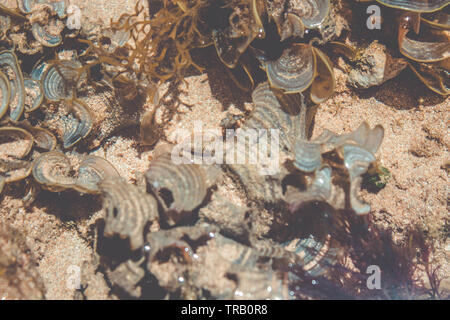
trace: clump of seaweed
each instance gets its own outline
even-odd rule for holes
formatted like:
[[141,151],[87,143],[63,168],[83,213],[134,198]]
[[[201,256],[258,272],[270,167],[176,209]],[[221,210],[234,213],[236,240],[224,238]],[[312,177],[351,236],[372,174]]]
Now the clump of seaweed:
[[[148,0],[149,12],[138,0],[133,14],[124,14],[101,34],[93,34],[68,19],[66,26],[74,33],[68,33],[61,20],[68,14],[80,15],[62,1],[18,0],[20,12],[0,6],[0,121],[0,193],[7,184],[27,179],[26,203],[31,203],[40,189],[56,192],[72,191],[98,195],[103,201],[103,221],[99,223],[95,241],[100,265],[113,290],[118,289],[125,297],[146,298],[149,290],[160,291],[168,298],[201,299],[415,298],[426,293],[416,274],[419,265],[428,277],[431,298],[442,298],[437,270],[431,256],[431,246],[420,232],[412,228],[401,245],[392,240],[391,231],[379,230],[370,220],[370,206],[359,194],[365,176],[377,189],[385,186],[387,173],[380,168],[375,155],[383,140],[384,130],[379,124],[372,128],[365,122],[348,134],[338,135],[325,129],[318,138],[310,140],[317,106],[334,94],[335,84],[333,65],[327,55],[327,43],[339,49],[356,62],[360,52],[344,42],[332,42],[341,35],[336,23],[336,3],[328,0],[297,1],[293,0]],[[214,45],[217,55],[239,87],[252,92],[254,109],[239,127],[245,130],[278,130],[280,149],[259,155],[270,162],[233,161],[220,167],[193,163],[174,163],[173,146],[156,150],[148,170],[137,185],[126,183],[106,159],[90,155],[70,155],[62,152],[77,146],[98,128],[100,112],[87,104],[89,94],[99,89],[115,93],[118,101],[112,108],[129,108],[148,97],[158,100],[157,87],[164,82],[181,80],[190,67],[204,71],[193,59],[193,49]],[[391,14],[396,20],[399,52],[412,61],[410,65],[425,84],[438,93],[446,95],[448,43],[443,30],[448,28],[444,1],[380,1],[384,4],[407,12]],[[240,138],[236,135],[226,138],[238,142],[223,150],[227,159],[243,156],[248,160],[253,146],[271,139],[272,135]],[[387,287],[376,293],[367,290],[365,271],[369,265],[378,265],[383,271]],[[155,109],[143,116],[141,135],[145,144],[153,145],[161,138],[153,131]],[[226,178],[247,198],[248,203],[242,206],[228,202],[218,190],[224,187]],[[426,37],[436,38],[436,42],[423,42],[410,35],[410,29],[420,35],[420,24],[427,25]],[[18,58],[44,49],[32,68]],[[18,31],[32,36],[38,44],[27,48],[17,36]],[[382,75],[384,80],[395,75],[399,68]],[[107,116],[120,118],[124,114],[115,110]],[[100,246],[108,242],[115,250],[111,252]],[[260,66],[266,75],[257,77]],[[4,267],[0,260],[0,281]]]
[[[79,40],[89,45],[86,56],[92,55],[91,65],[101,63],[107,80],[118,91],[127,94],[122,94],[128,101],[133,100],[139,93],[155,95],[156,83],[161,83],[171,79],[180,79],[183,72],[192,66],[201,71],[202,69],[192,59],[190,51],[195,48],[208,45],[206,36],[202,35],[201,28],[202,22],[200,18],[202,10],[207,6],[208,1],[165,1],[149,1],[150,13],[145,11],[143,7],[137,2],[134,14],[124,14],[116,21],[111,23],[112,36],[99,39],[95,42],[91,40]],[[115,37],[118,45],[113,45]]]
[[[269,49],[279,46],[289,48],[294,39],[300,39],[311,30],[319,29],[319,35],[301,41],[306,47],[311,59],[305,62],[306,68],[316,80],[313,84],[313,102],[318,103],[327,99],[334,92],[334,76],[329,59],[319,49],[313,48],[311,44],[323,44],[333,38],[337,32],[329,23],[332,18],[330,1],[313,1],[303,4],[287,1],[288,8],[286,12],[281,8],[285,6],[281,1],[274,3],[254,0],[250,1],[237,0],[229,1],[159,1],[149,1],[149,13],[145,12],[142,6],[137,3],[134,14],[124,14],[116,21],[111,23],[112,35],[93,40],[81,39],[80,41],[89,45],[86,55],[92,57],[91,64],[102,63],[102,71],[108,83],[129,100],[135,99],[139,91],[153,95],[158,84],[171,79],[181,79],[183,74],[191,67],[203,70],[191,57],[191,50],[214,44],[219,58],[227,67],[233,80],[242,88],[248,90],[255,86],[254,75],[255,67],[260,63],[254,58],[258,58],[267,69],[269,80],[273,79],[274,73],[270,71],[275,65],[285,61]],[[276,36],[266,35],[265,27],[270,28],[270,21],[275,21],[282,36],[282,41]],[[306,87],[298,87],[296,93],[306,89],[313,81],[307,81]],[[241,82],[250,82],[249,86]],[[295,28],[289,33],[288,28]],[[305,57],[299,56],[300,61]],[[302,71],[297,74],[301,76]]]
[[[346,247],[347,259],[342,259],[332,272],[334,278],[347,293],[359,299],[432,299],[443,298],[445,294],[439,287],[440,282],[443,278],[436,273],[438,267],[432,256],[433,244],[429,242],[420,227],[414,225],[408,228],[403,241],[397,241],[393,239],[391,230],[381,229],[369,220],[362,220],[357,217],[344,217],[336,215],[341,219],[334,224],[333,235]],[[367,276],[369,267],[374,265],[379,267],[383,274],[383,283],[382,290],[371,290]]]
[[228,21],[213,27],[212,35],[217,53],[222,62],[228,67],[232,78],[241,89],[250,90],[256,86],[255,80],[257,63],[251,60],[257,59],[266,72],[269,82],[273,88],[283,89],[286,93],[303,92],[312,84],[312,97],[314,103],[320,103],[327,99],[334,91],[334,75],[331,62],[323,52],[314,46],[322,45],[336,38],[341,33],[336,27],[333,5],[328,1],[315,0],[302,2],[285,0],[277,1],[256,1],[232,1],[227,7],[230,13],[222,12],[228,17]]
[[[303,217],[304,226],[301,233],[272,238],[249,225],[239,232],[231,233],[225,229],[225,233],[244,242],[238,243],[211,230],[222,231],[223,225],[205,224],[209,217],[208,211],[202,211],[201,220],[196,219],[196,212],[204,206],[208,188],[214,183],[223,183],[214,179],[217,175],[208,173],[212,166],[190,163],[173,164],[171,158],[172,153],[162,146],[146,175],[149,190],[158,200],[160,205],[157,209],[168,225],[177,227],[166,230],[165,224],[161,224],[161,231],[145,231],[149,220],[138,210],[119,210],[119,216],[130,216],[131,223],[122,225],[128,231],[116,229],[109,236],[116,234],[131,238],[130,250],[136,250],[139,243],[143,249],[143,260],[124,261],[123,268],[131,268],[132,272],[129,281],[124,278],[116,279],[116,284],[133,296],[140,291],[138,282],[142,281],[142,268],[157,278],[159,286],[175,296],[199,298],[205,291],[210,290],[217,279],[234,283],[234,290],[216,288],[212,292],[214,298],[278,298],[287,299],[295,297],[288,289],[288,281],[294,282],[301,278],[296,272],[300,270],[308,277],[332,280],[331,275],[338,262],[339,253],[343,245],[332,228],[338,211],[351,211],[360,216],[366,215],[371,208],[357,197],[363,174],[375,160],[374,154],[380,145],[383,137],[383,127],[377,126],[372,130],[365,122],[354,132],[340,136],[327,131],[316,140],[310,141],[307,137],[313,116],[306,106],[302,94],[290,95],[281,94],[277,97],[266,82],[256,88],[253,95],[255,109],[242,127],[257,129],[277,128],[281,130],[280,144],[282,156],[278,165],[284,169],[276,175],[261,175],[256,165],[250,163],[223,165],[224,173],[236,177],[250,199],[263,207],[270,203],[274,204],[272,214],[279,214],[285,222],[293,217]],[[216,242],[219,246],[230,244],[238,255],[225,263],[227,270],[201,270],[213,278],[204,279],[200,274],[198,261],[214,255],[221,259],[209,245]],[[126,189],[134,193],[128,197],[134,200],[135,205],[143,206],[144,195],[130,186]],[[241,212],[223,203],[219,208],[223,214],[234,214]],[[306,223],[306,213],[311,211],[322,220],[316,223]],[[240,220],[244,226],[247,214],[258,215],[258,210],[243,210]],[[246,289],[246,283],[254,281],[256,274],[262,285]],[[248,138],[243,145],[247,148],[236,153],[247,152],[248,146],[255,142]],[[167,268],[176,268],[169,278],[163,274]],[[113,221],[113,215],[106,216],[106,230]],[[198,222],[192,227],[182,226],[193,219]],[[335,178],[337,186],[332,185],[332,167],[335,172]],[[226,157],[237,150],[225,148]],[[149,244],[142,245],[142,234]],[[266,292],[269,286],[274,292]]]

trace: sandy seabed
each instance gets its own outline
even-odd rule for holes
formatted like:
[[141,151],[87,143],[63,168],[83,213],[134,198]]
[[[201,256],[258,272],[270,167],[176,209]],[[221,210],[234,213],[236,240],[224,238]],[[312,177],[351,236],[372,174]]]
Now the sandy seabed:
[[[348,87],[346,83],[346,74],[336,67],[337,92],[318,108],[313,136],[318,136],[325,128],[339,134],[352,131],[364,120],[372,127],[380,123],[385,128],[385,136],[377,155],[382,165],[390,170],[392,176],[385,188],[377,193],[362,192],[362,196],[372,207],[371,215],[378,225],[393,231],[398,241],[402,241],[403,231],[411,224],[422,224],[425,230],[441,226],[448,229],[449,155],[450,138],[448,131],[450,120],[450,100],[431,93],[408,71],[378,87],[357,91]],[[83,294],[89,299],[115,299],[102,273],[96,271],[92,264],[93,258],[92,228],[102,216],[101,206],[87,196],[69,199],[67,195],[58,195],[54,198],[43,193],[30,208],[25,208],[13,187],[0,197],[0,221],[6,226],[16,229],[34,262],[25,255],[16,258],[26,277],[40,277],[47,299],[73,299],[77,297],[76,291],[69,284],[74,266],[82,269],[89,285]],[[210,61],[205,74],[197,74],[186,77],[186,84],[181,85],[176,115],[165,129],[169,142],[176,128],[192,128],[194,121],[201,120],[206,128],[219,128],[221,121],[229,114],[241,114],[252,109],[251,98],[248,94],[242,93],[227,77],[223,66],[218,62]],[[111,162],[128,182],[136,182],[136,172],[146,172],[152,157],[152,150],[140,148],[138,130],[134,127],[111,137],[100,147],[94,150],[92,154],[104,157]],[[88,6],[84,0],[72,0],[71,3],[78,5],[84,14],[101,17],[106,23],[111,18],[116,19],[124,12],[134,12],[134,0],[89,0]],[[449,275],[450,240],[446,238],[436,243],[434,257],[440,262],[442,275]],[[15,298],[16,291],[0,280],[0,299]],[[229,198],[238,203],[245,203],[245,199],[231,189]],[[6,248],[8,241],[2,238],[0,233],[0,245]],[[441,283],[442,288],[450,288],[449,279]],[[169,89],[167,85],[161,88],[162,96]],[[38,268],[32,268],[28,264],[36,262]],[[149,109],[155,107],[149,104],[144,107]],[[31,292],[34,288],[24,288]]]

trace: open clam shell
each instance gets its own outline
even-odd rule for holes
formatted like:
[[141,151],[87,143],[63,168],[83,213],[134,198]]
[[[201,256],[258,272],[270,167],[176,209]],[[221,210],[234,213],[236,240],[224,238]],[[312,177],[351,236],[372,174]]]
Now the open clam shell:
[[274,88],[280,89],[287,93],[297,93],[302,92],[308,88],[314,80],[315,72],[316,58],[311,45],[305,44],[295,44],[285,50],[280,58],[274,61],[267,61],[264,65],[270,85]]
[[330,9],[330,0],[308,0],[304,1],[298,2],[291,1],[297,5],[292,8],[292,12],[300,17],[302,22],[305,27],[310,29],[320,27],[329,13]]
[[113,165],[105,159],[101,157],[95,156],[90,155],[85,158],[80,165],[78,169],[78,175],[76,183],[76,190],[89,193],[96,193],[100,191],[98,186],[100,182],[106,179],[117,179],[121,177]]
[[9,80],[4,73],[0,71],[0,92],[1,96],[0,109],[0,118],[4,117],[3,116],[7,111],[8,110],[11,93],[11,90]]
[[0,127],[0,147],[1,145],[0,154],[4,156],[17,159],[22,159],[26,157],[31,151],[34,143],[34,139],[32,135],[28,131],[21,128],[5,126],[6,127]]
[[48,151],[52,151],[56,148],[57,144],[57,140],[55,136],[49,131],[45,129],[40,127],[34,126],[25,121],[18,124],[21,127],[25,129],[33,135],[35,145],[39,148]]
[[32,172],[34,179],[45,188],[51,191],[56,192],[62,191],[71,188],[75,185],[76,180],[73,176],[72,169],[69,159],[62,153],[55,151],[50,151],[42,154],[33,161]]
[[62,43],[62,37],[59,32],[55,34],[47,30],[48,29],[58,28],[57,25],[57,21],[52,24],[54,25],[46,26],[42,26],[38,23],[34,23],[32,26],[32,31],[34,38],[38,41],[43,45],[47,47],[55,47]]
[[11,51],[6,50],[4,51],[0,51],[0,70],[8,79],[10,83],[10,98],[9,102],[10,116],[11,121],[18,121],[22,114],[24,110],[25,100],[25,92],[24,81],[22,71],[18,62],[16,55]]
[[77,99],[71,100],[65,100],[65,103],[69,111],[75,118],[67,118],[67,120],[63,135],[63,145],[66,149],[71,147],[77,143],[88,135],[92,129],[93,125],[93,117],[90,111],[88,106],[82,101]]
[[441,61],[450,58],[450,42],[448,39],[444,39],[438,42],[428,42],[411,39],[407,37],[408,29],[401,29],[399,32],[398,40],[400,52],[405,56],[415,61],[422,62],[432,62]]
[[45,97],[51,101],[59,101],[63,99],[73,98],[75,95],[75,91],[80,81],[86,77],[85,71],[82,67],[81,63],[77,61],[67,60],[61,60],[52,64],[46,68],[45,64],[38,65],[34,72],[33,77],[40,77],[41,72],[45,69],[41,79]]
[[32,172],[35,180],[45,188],[51,191],[56,192],[72,189],[82,193],[86,193],[95,194],[100,192],[99,184],[106,179],[119,179],[120,176],[114,166],[105,159],[100,157],[89,155],[79,165],[77,172],[74,171],[69,159],[64,154],[57,151],[50,151],[40,155],[34,160]]

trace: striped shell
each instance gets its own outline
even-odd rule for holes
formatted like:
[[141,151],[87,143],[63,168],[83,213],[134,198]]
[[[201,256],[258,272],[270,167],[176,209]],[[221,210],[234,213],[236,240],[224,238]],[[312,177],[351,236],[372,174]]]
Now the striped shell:
[[0,120],[7,111],[9,106],[9,102],[11,94],[11,90],[9,80],[4,73],[0,71],[0,95],[1,99],[0,106]]
[[321,148],[319,144],[301,139],[298,139],[296,142],[294,147],[295,153],[294,165],[300,170],[304,172],[313,172],[322,166],[322,155]]
[[75,183],[75,178],[71,174],[72,167],[68,158],[63,154],[55,151],[51,151],[41,155],[34,160],[32,172],[35,180],[47,189],[54,192],[59,192],[71,188]]
[[[46,69],[41,79],[45,97],[51,101],[59,101],[63,99],[75,97],[75,91],[80,81],[86,77],[86,74],[81,67],[81,63],[77,61],[62,60],[52,64]],[[41,68],[46,66],[44,64]]]
[[151,228],[159,229],[157,205],[156,201],[153,196],[141,191],[138,187],[129,184],[119,179],[107,179],[98,184],[103,198],[103,204],[106,211],[104,235],[109,236],[118,235],[124,239],[128,238],[130,242],[130,246],[132,250],[139,249],[144,243],[144,230],[148,222],[156,225]]
[[443,8],[449,4],[449,0],[375,0],[384,5],[398,9],[411,11],[418,12],[433,12],[439,10]]
[[37,4],[47,4],[51,6],[53,10],[57,13],[60,18],[62,18],[65,16],[65,12],[67,5],[67,0],[18,0],[17,3],[19,8],[22,12],[27,14],[32,13],[32,12],[34,8]]
[[[286,173],[286,169],[280,164],[283,157],[289,156],[292,149],[293,138],[300,134],[302,126],[302,120],[300,114],[292,115],[284,111],[283,107],[275,94],[269,87],[268,82],[258,86],[254,91],[252,96],[255,107],[249,118],[242,127],[242,132],[246,132],[246,130],[252,130],[260,135],[261,130],[267,130],[267,136],[258,136],[257,139],[248,139],[245,144],[237,141],[237,145],[234,150],[230,148],[226,149],[227,159],[233,152],[237,155],[245,155],[245,163],[240,164],[236,161],[231,164],[227,165],[231,171],[241,183],[248,196],[253,199],[257,199],[268,202],[275,202],[283,198],[282,194],[281,179]],[[267,164],[260,156],[257,161],[251,162],[252,158],[250,154],[251,150],[259,150],[262,144],[267,144]],[[269,154],[273,142],[277,143],[276,139],[272,141],[272,136],[268,136],[274,134],[278,134],[278,144],[273,145],[275,149],[273,154]],[[301,107],[300,103],[295,107]],[[269,132],[272,129],[277,130]]]
[[284,40],[291,37],[303,37],[306,29],[314,29],[321,28],[330,11],[330,0],[310,0],[302,1],[288,0],[286,1],[280,1],[281,5],[274,1],[274,3],[268,3],[269,8],[268,11],[269,16],[275,21],[281,40]]
[[55,151],[50,151],[40,155],[34,160],[32,170],[33,176],[37,182],[45,188],[51,191],[56,192],[72,189],[82,193],[99,193],[99,183],[106,179],[116,179],[120,177],[115,168],[105,159],[95,156],[87,156],[80,164],[75,174],[69,159],[62,153]]
[[65,100],[64,103],[67,107],[71,114],[73,114],[75,118],[71,118],[67,117],[64,118],[65,122],[63,123],[65,126],[63,136],[63,145],[66,149],[71,147],[87,136],[91,132],[93,125],[93,117],[89,108],[85,103],[77,99],[71,100]]
[[332,194],[331,175],[331,168],[323,165],[323,161],[322,154],[331,150],[336,150],[342,159],[349,174],[350,184],[350,204],[352,209],[358,214],[367,214],[370,210],[370,206],[361,201],[357,196],[357,191],[362,183],[362,176],[368,169],[370,164],[376,160],[374,155],[380,146],[384,135],[384,130],[382,126],[378,125],[371,129],[367,123],[363,122],[355,131],[350,133],[339,136],[329,131],[326,131],[314,141],[308,141],[298,138],[295,144],[294,151],[294,164],[300,171],[308,173],[314,173],[315,177],[313,181],[307,188],[307,190],[296,195],[296,200],[288,200],[294,208],[298,208],[302,203],[313,200],[322,201],[329,201]]
[[[61,22],[57,20],[53,20],[51,25],[42,26],[38,23],[33,23],[32,28],[32,32],[35,39],[40,42],[43,46],[50,47],[55,47],[61,44],[62,40],[62,36],[60,34],[64,26]],[[53,30],[56,29],[57,33],[50,32],[50,30]]]
[[120,175],[112,164],[103,158],[96,156],[89,155],[85,158],[80,165],[78,169],[78,175],[76,183],[77,185],[77,190],[82,191],[89,193],[99,193],[99,183],[105,179],[109,179],[120,178]]
[[284,51],[282,55],[279,59],[272,61],[268,61],[265,66],[270,84],[273,88],[282,89],[286,93],[293,93],[302,92],[308,88],[314,79],[316,59],[311,46],[306,44],[295,44]]
[[[25,89],[23,75],[16,56],[12,51],[0,51],[0,75],[0,79],[5,77],[1,76],[3,73],[8,79],[10,83],[10,96],[9,100],[10,116],[11,121],[18,121],[22,114],[24,110],[25,100]],[[4,112],[4,106],[3,102],[7,100],[3,100],[0,111],[0,112]],[[4,84],[2,86],[2,96],[3,94],[3,88],[6,88]],[[7,92],[4,96],[8,96]]]
[[172,153],[164,153],[152,161],[149,169],[145,175],[148,183],[156,196],[165,209],[169,224],[174,224],[198,207],[202,203],[206,196],[208,188],[213,185],[216,176],[214,167],[192,164],[175,164],[172,160]]
[[[53,47],[57,46],[62,43],[62,38],[61,33],[65,25],[57,18],[49,19],[44,26],[37,22],[32,23],[32,32],[35,39],[44,46],[49,47]],[[50,0],[17,0],[18,8],[19,6],[20,11],[26,14],[31,14],[36,10],[36,6],[44,4],[48,6],[49,11],[55,11],[60,19],[66,17],[66,12],[67,0]]]
[[336,250],[330,247],[331,240],[329,236],[320,241],[311,234],[308,238],[298,239],[298,238],[285,243],[286,250],[290,249],[298,258],[301,267],[309,276],[314,277],[323,276],[336,262]]
[[56,148],[57,144],[57,140],[55,136],[49,131],[45,129],[39,127],[33,126],[27,121],[21,121],[18,125],[22,128],[26,130],[33,135],[35,145],[39,148],[48,151],[52,151]]

